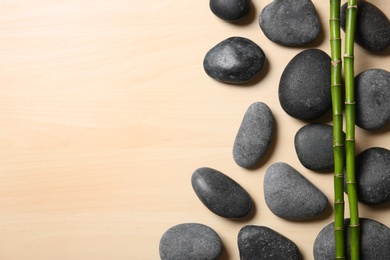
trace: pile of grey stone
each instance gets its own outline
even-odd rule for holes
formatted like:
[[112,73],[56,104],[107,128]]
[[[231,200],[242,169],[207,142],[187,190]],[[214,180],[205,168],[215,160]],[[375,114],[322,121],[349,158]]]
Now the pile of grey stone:
[[[280,78],[278,94],[281,107],[288,115],[305,123],[295,135],[294,142],[297,157],[303,166],[309,170],[321,173],[331,173],[334,167],[333,152],[333,129],[331,125],[313,122],[329,114],[332,108],[330,85],[330,57],[323,50],[312,48],[300,52],[287,64]],[[304,221],[321,217],[329,208],[329,202],[324,193],[293,167],[283,162],[276,162],[267,168],[264,176],[263,191],[266,204],[273,214],[289,221]],[[321,25],[314,4],[309,0],[275,0],[262,9],[259,15],[259,24],[262,31],[269,40],[282,46],[305,46],[318,40],[321,30]],[[212,47],[205,55],[203,65],[206,74],[212,78],[223,83],[239,85],[253,80],[261,74],[266,63],[267,57],[261,47],[250,39],[236,36],[224,40]],[[211,167],[200,167],[193,172],[191,180],[192,187],[199,200],[213,213],[221,217],[231,219],[243,219],[253,210],[253,200],[244,187],[227,175]],[[265,102],[255,102],[249,106],[244,115],[233,143],[232,156],[237,165],[247,169],[253,169],[261,166],[268,159],[275,134],[275,121],[272,111]],[[170,228],[162,235],[159,248],[161,260],[187,259],[217,259],[222,255],[223,247],[220,237],[211,227],[198,223],[183,223]],[[376,130],[388,127],[390,119],[390,73],[381,69],[374,68],[358,74],[355,79],[356,91],[356,122],[358,127],[367,130]],[[380,205],[390,202],[390,150],[380,147],[372,147],[356,155],[356,175],[358,186],[358,198],[360,202],[369,205]],[[287,237],[266,226],[245,225],[240,231],[237,237],[240,259],[301,259],[297,245]],[[377,7],[366,1],[358,1],[358,7],[356,43],[369,52],[384,52],[390,45],[390,21]],[[372,219],[361,218],[361,260],[390,259],[390,228]],[[210,0],[210,10],[218,17],[228,22],[237,22],[248,17],[253,9],[251,0]],[[315,260],[334,259],[334,246],[333,223],[329,223],[319,233],[314,243],[313,252]],[[345,5],[342,6],[341,18],[345,20]],[[348,218],[344,224],[348,233]]]

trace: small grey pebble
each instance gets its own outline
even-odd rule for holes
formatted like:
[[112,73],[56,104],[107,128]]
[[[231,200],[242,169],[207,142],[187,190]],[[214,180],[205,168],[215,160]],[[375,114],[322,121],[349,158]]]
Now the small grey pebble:
[[266,57],[262,49],[254,42],[244,37],[231,37],[222,41],[208,51],[205,56],[203,63],[204,70],[213,79],[223,82],[235,84],[239,84],[247,82],[256,77],[262,70],[266,62]]
[[[375,220],[364,218],[360,218],[360,260],[390,260],[390,229],[385,225]],[[321,230],[314,241],[313,251],[315,260],[327,260],[336,258],[335,257],[334,223],[330,223]],[[345,259],[350,259],[349,230],[350,232],[349,223],[349,219],[346,219],[344,226],[345,230],[345,238],[347,242],[346,250],[347,258]]]
[[313,42],[319,35],[321,27],[318,15],[314,5],[310,0],[275,0],[265,7],[261,12],[259,16],[259,25],[266,37],[277,44],[288,46],[301,46]]
[[213,13],[218,17],[224,20],[231,22],[235,22],[241,20],[241,19],[249,14],[251,9],[252,4],[251,0],[210,0],[209,5],[210,8]]
[[302,165],[311,170],[316,171],[328,171],[334,169],[333,141],[333,128],[331,125],[321,124],[309,124],[300,128],[295,135],[294,142],[295,149],[299,160],[302,164]]
[[292,117],[303,120],[311,120],[319,118],[331,110],[332,104],[331,98],[330,77],[330,56],[323,51],[318,49],[307,49],[297,54],[286,66],[282,74],[279,85],[279,101],[284,111]]
[[255,166],[265,155],[271,142],[274,129],[274,121],[272,113],[269,107],[265,103],[259,102],[255,102],[248,108],[244,116],[236,136],[233,147],[233,158],[238,165],[245,168],[250,168]]
[[390,120],[390,72],[382,69],[370,69],[362,72],[355,77],[355,91],[356,113],[356,125],[366,130],[374,130],[386,125]]
[[379,205],[390,201],[390,151],[387,149],[379,147],[374,147],[365,150],[356,156],[356,175],[358,198],[359,201],[368,205]]
[[264,192],[266,204],[274,214],[284,219],[291,220],[302,220],[314,218],[324,213],[328,206],[328,198],[317,187],[291,166],[285,163],[279,162],[272,165],[267,169],[264,179]]
[[[364,1],[359,0],[357,3],[357,12],[356,21],[355,38],[355,42],[365,49],[372,52],[381,52],[386,50],[390,45],[390,22],[386,15],[376,6],[371,3]],[[347,2],[341,6],[341,12],[340,16],[342,29],[345,31],[345,26]]]
[[212,212],[222,217],[229,218],[241,218],[247,215],[250,211],[252,207],[252,200],[249,194],[235,181],[226,175],[214,169],[206,167],[202,167],[194,171],[191,181],[192,182],[192,186],[196,194],[204,205]]
[[215,260],[219,258],[222,252],[222,248],[223,248],[221,240],[217,233],[211,228],[205,225],[196,223],[184,223],[172,227],[167,230],[160,239],[159,250],[161,260],[181,260],[185,259],[200,260]]
[[269,260],[300,260],[300,255],[299,250],[295,243],[290,240],[284,236],[273,230],[265,226],[261,226],[247,225],[242,228],[239,232],[238,237],[238,245],[240,257],[241,260],[266,259]]

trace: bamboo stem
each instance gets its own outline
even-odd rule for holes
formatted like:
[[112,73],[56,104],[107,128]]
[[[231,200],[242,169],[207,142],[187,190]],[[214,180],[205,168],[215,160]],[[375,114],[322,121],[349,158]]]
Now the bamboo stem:
[[334,226],[335,248],[335,259],[345,259],[344,219],[344,155],[343,117],[342,104],[341,74],[342,74],[341,48],[340,27],[340,10],[341,0],[330,0],[330,17],[329,21],[330,29],[331,66],[331,89],[332,101],[333,123],[333,142],[334,164]]
[[346,182],[350,212],[350,236],[351,260],[358,260],[360,248],[359,219],[356,184],[355,173],[355,108],[354,85],[354,42],[356,18],[357,9],[356,0],[348,0],[348,4],[346,12],[345,49],[344,61],[345,67],[344,71],[345,77],[345,87],[346,91],[345,96],[346,131],[345,149],[346,153]]

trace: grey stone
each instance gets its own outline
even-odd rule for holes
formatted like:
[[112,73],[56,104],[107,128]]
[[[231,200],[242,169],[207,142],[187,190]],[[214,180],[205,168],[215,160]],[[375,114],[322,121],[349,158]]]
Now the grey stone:
[[299,250],[295,243],[279,233],[265,226],[261,226],[247,225],[242,228],[239,232],[238,237],[238,245],[240,257],[241,260],[266,259],[269,260],[300,260],[300,255]]
[[279,101],[284,111],[292,117],[303,120],[311,120],[319,118],[331,110],[332,104],[331,99],[330,76],[330,56],[323,51],[318,49],[307,49],[297,54],[287,65],[282,74],[279,85]]
[[291,220],[302,220],[315,218],[325,212],[329,204],[326,196],[312,183],[292,167],[285,163],[280,162],[272,164],[267,170],[264,179],[264,192],[266,204],[274,214],[284,219]]
[[299,160],[302,164],[302,165],[311,170],[316,171],[326,171],[333,170],[334,166],[333,143],[333,128],[331,125],[321,124],[309,124],[300,128],[295,135],[294,142],[295,149]]
[[192,182],[192,186],[196,194],[203,204],[212,212],[222,217],[229,218],[241,218],[247,215],[250,211],[252,207],[252,200],[249,194],[235,181],[226,175],[214,169],[206,167],[202,167],[194,171],[191,181]]
[[181,260],[185,259],[200,260],[204,260],[208,259],[213,260],[218,259],[222,252],[222,248],[223,248],[221,240],[217,233],[211,228],[205,225],[197,223],[184,223],[172,227],[167,230],[160,239],[159,250],[161,260]]
[[252,4],[251,0],[210,0],[209,5],[210,8],[213,13],[218,17],[224,20],[231,22],[235,22],[241,20],[241,19],[249,14],[251,9]]
[[204,58],[203,65],[205,72],[212,78],[219,81],[227,83],[238,84],[244,83],[249,81],[256,77],[262,70],[266,62],[266,57],[262,49],[254,42],[244,37],[231,37],[222,41],[208,51]]
[[[365,49],[372,52],[381,52],[386,50],[390,45],[390,22],[386,15],[377,7],[371,3],[364,1],[357,1],[357,11],[355,33],[355,42]],[[342,5],[340,17],[342,29],[345,31],[346,22],[345,24],[347,3]]]
[[272,113],[269,107],[265,103],[259,102],[255,102],[248,108],[244,116],[236,136],[233,147],[233,158],[238,165],[245,168],[250,168],[255,166],[264,156],[270,145],[274,129],[274,121]]
[[380,69],[370,69],[362,72],[355,77],[355,85],[356,119],[356,125],[366,130],[373,130],[378,129],[386,125],[390,120],[390,72]]
[[[360,260],[390,260],[390,229],[380,222],[370,219],[364,218],[360,218]],[[335,259],[334,223],[330,223],[321,230],[314,241],[313,251],[315,260],[324,260]],[[345,239],[347,242],[346,249],[347,259],[350,259],[349,226],[349,219],[346,219],[344,226],[345,231]]]
[[356,156],[356,175],[358,199],[361,202],[370,205],[379,205],[390,201],[390,151],[384,148],[378,147],[374,147],[365,150]]
[[281,45],[290,46],[301,46],[313,42],[319,35],[321,27],[319,19],[314,4],[309,0],[275,0],[265,7],[261,12],[259,16],[259,25],[266,37],[272,41]]

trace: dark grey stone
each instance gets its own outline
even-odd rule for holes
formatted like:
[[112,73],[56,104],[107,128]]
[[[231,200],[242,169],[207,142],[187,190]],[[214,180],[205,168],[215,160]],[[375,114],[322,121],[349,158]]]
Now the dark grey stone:
[[321,27],[318,15],[313,4],[310,0],[275,0],[265,7],[261,12],[259,16],[259,25],[266,37],[272,41],[281,45],[290,46],[301,46],[313,42],[319,35]]
[[275,215],[288,220],[301,220],[310,219],[318,216],[325,212],[329,204],[326,196],[313,184],[301,174],[288,164],[280,162],[272,165],[267,169],[264,179],[264,192],[266,204]]
[[290,240],[284,236],[273,230],[267,227],[261,226],[247,225],[242,228],[239,232],[238,237],[238,245],[240,257],[241,260],[266,259],[269,260],[300,260],[300,255],[299,250],[295,243]]
[[239,84],[247,82],[253,79],[262,71],[266,61],[266,57],[262,49],[255,43],[247,38],[239,37],[231,37],[219,43],[208,51],[204,58],[203,65],[205,72],[212,78],[219,81],[228,83]]
[[[371,219],[364,218],[360,218],[360,260],[390,260],[390,229],[381,223]],[[330,223],[321,230],[314,241],[313,251],[315,260],[324,260],[335,259],[334,223]],[[346,219],[344,226],[345,231],[345,239],[347,242],[346,249],[347,259],[350,259],[349,226],[349,219]]]
[[172,227],[166,231],[160,239],[159,250],[161,260],[181,260],[185,259],[200,260],[205,260],[207,259],[214,260],[218,259],[222,252],[222,248],[223,248],[221,240],[217,233],[212,229],[206,225],[195,223],[184,223]]
[[210,0],[209,5],[212,12],[218,17],[224,20],[231,22],[235,22],[240,20],[244,17],[250,13],[251,8],[252,4],[251,0]]
[[330,75],[330,56],[323,51],[318,49],[307,49],[296,55],[287,65],[282,74],[279,85],[279,101],[284,111],[292,117],[303,120],[311,120],[319,118],[331,110],[332,105],[331,100]]
[[378,147],[374,147],[365,150],[356,156],[356,167],[355,171],[357,184],[358,200],[363,203],[370,205],[379,205],[390,201],[390,151],[384,148]]
[[[386,50],[390,45],[390,22],[386,15],[377,7],[371,3],[364,1],[357,1],[357,11],[355,33],[355,42],[365,49],[372,52],[381,52]],[[345,31],[346,22],[345,24],[347,3],[342,5],[340,17],[342,29]]]
[[202,167],[194,171],[191,180],[194,191],[201,201],[209,210],[218,215],[227,218],[240,218],[246,216],[250,211],[252,207],[252,200],[249,194],[235,181],[226,175],[214,169],[206,167]]
[[316,171],[326,171],[333,170],[334,166],[333,143],[333,127],[329,125],[321,124],[308,124],[299,129],[296,134],[294,140],[294,144],[295,148],[298,158],[302,165],[311,170]]
[[235,161],[239,166],[247,168],[253,167],[262,159],[269,147],[272,137],[274,129],[274,121],[272,113],[268,106],[264,103],[260,102],[254,102],[247,110],[244,116],[236,136],[233,147],[233,157]]
[[370,69],[362,72],[355,77],[355,90],[356,112],[356,125],[366,130],[374,130],[386,125],[390,120],[390,72],[380,69]]

